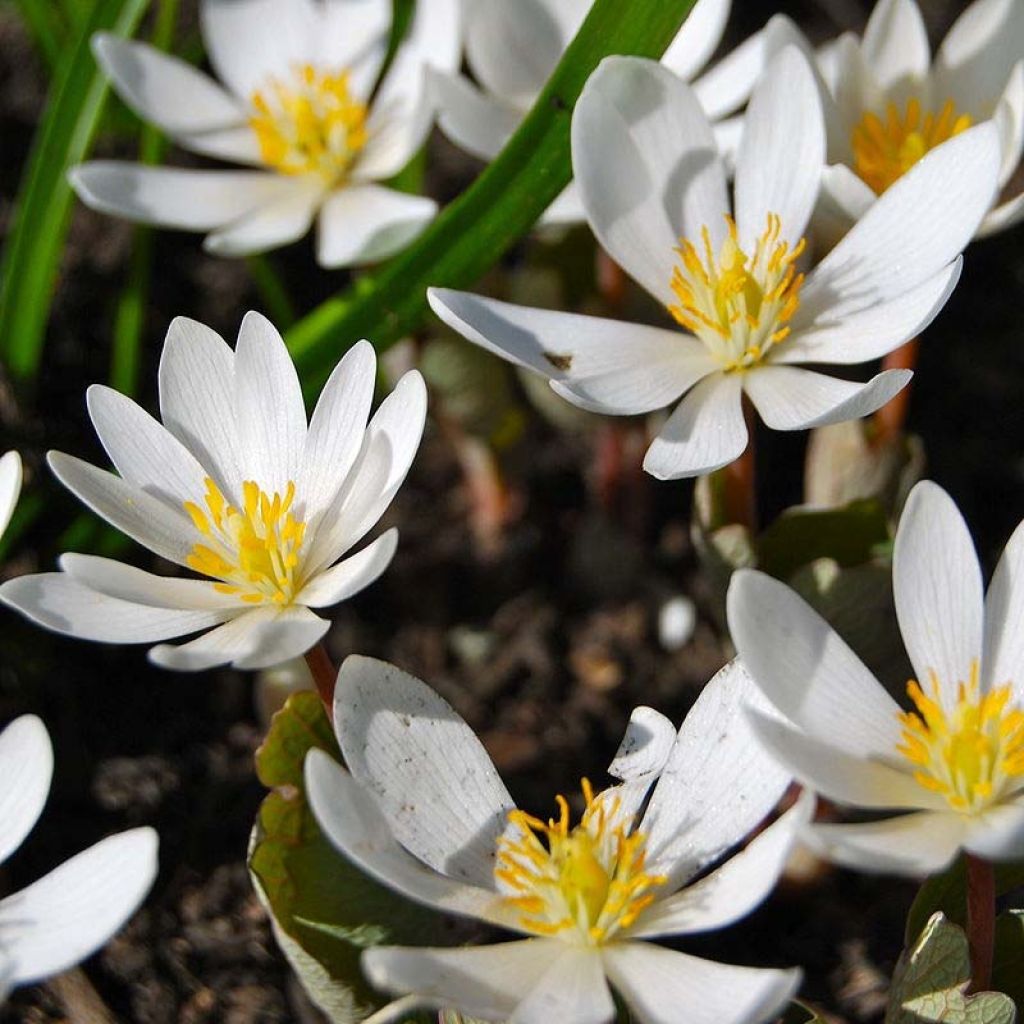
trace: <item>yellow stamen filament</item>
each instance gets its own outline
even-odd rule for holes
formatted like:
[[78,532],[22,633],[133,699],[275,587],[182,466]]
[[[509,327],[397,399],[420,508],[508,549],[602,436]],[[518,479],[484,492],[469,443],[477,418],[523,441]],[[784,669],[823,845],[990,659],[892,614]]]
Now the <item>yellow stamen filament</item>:
[[978,675],[978,663],[973,662],[969,682],[959,682],[955,707],[948,711],[941,703],[939,679],[932,672],[927,695],[915,680],[908,682],[908,693],[917,710],[899,713],[903,731],[898,751],[917,768],[913,776],[924,787],[943,796],[954,810],[968,814],[978,814],[1024,782],[1024,712],[1010,704],[1012,694],[1009,686],[996,687],[982,696]]
[[186,563],[200,574],[219,580],[215,587],[221,593],[239,596],[242,601],[251,604],[273,603],[279,605],[289,605],[302,585],[298,577],[299,553],[305,535],[305,524],[293,516],[291,510],[295,495],[295,484],[289,481],[283,498],[277,491],[271,496],[262,491],[254,481],[243,483],[243,507],[238,509],[230,505],[213,480],[206,478],[205,509],[190,501],[184,503],[184,508],[205,540],[195,544]]
[[884,119],[872,112],[866,112],[854,130],[851,141],[856,174],[877,194],[882,194],[928,152],[971,126],[973,118],[965,113],[958,113],[952,100],[947,100],[938,113],[924,112],[919,99],[911,98],[902,113],[894,103],[887,104]]
[[620,801],[596,799],[591,784],[584,778],[582,786],[586,807],[579,824],[570,829],[568,802],[558,795],[559,818],[545,822],[517,809],[509,813],[509,823],[514,826],[499,842],[495,875],[508,893],[504,902],[516,915],[521,926],[534,934],[551,935],[569,931],[586,944],[599,945],[610,940],[618,932],[631,926],[656,897],[654,890],[666,883],[666,877],[645,872],[645,834],[627,831],[628,822],[619,821]]
[[318,174],[330,185],[335,185],[346,176],[354,159],[367,142],[367,106],[351,96],[348,72],[328,75],[308,64],[298,67],[290,84],[273,78],[265,89],[254,92],[251,98],[253,112],[248,122],[256,135],[263,161],[283,173],[292,175]]
[[727,372],[743,371],[756,365],[791,332],[788,323],[799,307],[799,293],[805,277],[794,266],[807,245],[803,238],[793,249],[781,237],[782,225],[779,215],[768,213],[766,229],[756,243],[752,257],[741,248],[735,222],[727,215],[728,232],[716,255],[708,226],[702,229],[700,247],[685,238],[677,250],[682,263],[674,269],[671,286],[679,301],[668,309],[678,323],[701,339]]

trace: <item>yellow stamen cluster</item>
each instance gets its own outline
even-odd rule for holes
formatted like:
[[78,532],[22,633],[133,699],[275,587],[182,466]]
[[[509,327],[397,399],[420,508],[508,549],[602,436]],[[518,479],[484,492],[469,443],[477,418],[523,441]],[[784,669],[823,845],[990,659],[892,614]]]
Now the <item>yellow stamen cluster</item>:
[[266,602],[282,605],[290,604],[302,585],[296,574],[299,563],[299,552],[305,535],[305,524],[292,515],[291,510],[295,495],[295,484],[289,481],[283,498],[277,491],[270,497],[253,481],[243,483],[243,509],[238,509],[229,504],[213,480],[206,478],[205,510],[192,501],[183,503],[196,528],[207,540],[194,545],[186,563],[200,574],[220,580],[215,589],[223,594],[238,595],[245,603],[258,604]]
[[765,232],[757,240],[752,257],[741,248],[734,220],[727,216],[728,232],[716,255],[708,226],[703,227],[701,248],[685,239],[677,250],[682,262],[674,269],[671,286],[679,301],[668,310],[681,325],[701,339],[727,372],[743,371],[757,365],[771,349],[790,334],[788,323],[799,307],[799,293],[805,277],[794,266],[807,245],[803,238],[792,250],[781,237],[782,224],[778,215],[769,213]]
[[512,894],[503,901],[516,915],[523,928],[535,934],[553,935],[571,930],[585,944],[600,945],[631,925],[656,898],[653,890],[666,883],[666,877],[645,873],[645,834],[627,829],[629,822],[619,821],[619,800],[598,800],[586,778],[581,782],[586,808],[579,824],[570,829],[568,802],[558,795],[559,818],[545,822],[517,809],[508,814],[512,827],[499,842],[495,876]]
[[924,787],[943,796],[953,809],[962,813],[975,814],[990,806],[1015,787],[1024,783],[1024,712],[1010,705],[1011,691],[1009,686],[994,688],[982,696],[975,661],[968,683],[959,682],[955,708],[948,710],[941,703],[938,678],[932,673],[928,694],[913,680],[908,683],[908,693],[917,710],[899,713],[903,729],[899,750],[917,769],[913,777]]
[[856,174],[877,194],[882,194],[928,152],[971,126],[973,118],[965,113],[958,113],[952,100],[947,100],[938,114],[924,112],[919,99],[911,98],[903,112],[892,102],[887,105],[884,120],[873,112],[866,112],[854,130],[851,140]]
[[345,178],[355,157],[367,142],[367,106],[351,96],[348,73],[326,74],[307,64],[297,68],[292,84],[272,79],[265,90],[255,92],[251,100],[254,111],[248,123],[256,134],[263,160],[281,172],[289,175],[318,174],[331,186]]

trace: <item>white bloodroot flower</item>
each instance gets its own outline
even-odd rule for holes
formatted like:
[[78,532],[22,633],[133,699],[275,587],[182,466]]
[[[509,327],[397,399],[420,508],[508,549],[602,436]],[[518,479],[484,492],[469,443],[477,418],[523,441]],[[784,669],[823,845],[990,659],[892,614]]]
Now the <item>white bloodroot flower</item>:
[[0,458],[0,536],[1,538],[10,522],[20,494],[22,482],[22,464],[19,454],[15,451],[9,451]]
[[728,966],[663,947],[647,940],[713,931],[746,916],[771,893],[797,833],[813,811],[813,800],[805,798],[728,860],[725,852],[742,843],[772,810],[791,778],[755,742],[742,710],[749,699],[761,699],[745,671],[734,662],[710,682],[677,733],[669,720],[649,708],[637,708],[610,773],[621,781],[599,795],[583,780],[583,817],[572,825],[569,801],[559,795],[557,816],[548,822],[516,808],[478,738],[448,704],[423,683],[382,662],[351,656],[340,668],[333,719],[348,772],[319,750],[306,759],[306,794],[325,835],[354,865],[408,898],[439,910],[465,915],[523,934],[524,939],[466,948],[376,947],[363,952],[362,969],[374,986],[481,1018],[529,1024],[604,1024],[616,1015],[609,982],[643,1024],[685,1020],[701,1024],[752,1024],[774,1016],[798,988],[799,971]]
[[[24,889],[0,899],[0,998],[13,986],[35,982],[65,970],[85,959],[107,942],[131,917],[149,890],[156,875],[158,839],[154,830],[145,826],[110,836],[75,856]],[[45,726],[35,715],[25,715],[15,720],[0,733],[0,861],[6,861],[24,841],[41,814],[49,792],[53,767],[53,750]]]
[[356,554],[339,561],[378,522],[402,483],[419,444],[425,420],[426,390],[418,371],[408,371],[368,423],[377,363],[372,345],[361,341],[341,359],[323,390],[308,428],[299,380],[282,338],[263,316],[251,312],[244,318],[234,352],[215,332],[194,321],[177,318],[168,331],[158,374],[162,425],[128,398],[99,384],[87,391],[91,420],[119,476],[62,453],[50,452],[49,465],[59,480],[96,513],[159,556],[202,575],[205,579],[166,578],[109,559],[79,554],[63,554],[59,572],[15,578],[0,587],[0,599],[47,628],[81,638],[113,643],[147,643],[209,630],[184,646],[154,646],[149,657],[164,667],[196,671],[229,662],[242,669],[260,669],[302,654],[322,639],[330,624],[312,611],[342,602],[373,582],[388,567],[397,545],[397,530],[390,529]]
[[318,223],[317,258],[324,267],[350,266],[384,259],[412,240],[436,214],[435,201],[378,184],[398,174],[424,142],[435,116],[427,81],[427,66],[455,69],[461,49],[459,0],[421,0],[410,33],[375,92],[385,54],[393,4],[386,0],[203,0],[200,10],[205,50],[223,86],[195,68],[146,44],[99,33],[94,39],[94,52],[122,99],[144,119],[158,126],[185,149],[260,170],[233,171],[151,167],[116,161],[96,161],[74,168],[69,179],[82,200],[94,209],[140,222],[208,233],[204,247],[218,255],[239,256],[287,245],[305,235],[316,217]]
[[911,812],[866,823],[813,825],[809,834],[835,861],[864,870],[920,875],[941,871],[961,849],[989,861],[1020,860],[1024,853],[1024,524],[1012,535],[985,596],[980,567],[965,523],[949,495],[927,480],[914,487],[902,515],[895,543],[893,583],[898,622],[917,680],[907,683],[910,710],[903,710],[825,621],[786,586],[752,569],[734,575],[728,597],[729,627],[739,655],[760,688],[783,718],[752,712],[751,722],[760,740],[800,781],[835,802],[874,811],[906,810]]
[[[487,162],[496,157],[534,104],[593,5],[593,0],[473,0],[465,15],[465,57],[478,85],[462,75],[435,71],[432,75],[438,101],[438,126],[458,147]],[[699,0],[661,61],[686,82],[700,72],[719,45],[729,16],[732,0]],[[727,59],[694,86],[710,118],[716,119],[730,113],[746,99],[758,70],[754,59],[732,62]],[[576,224],[586,219],[577,188],[572,183],[545,214],[545,224]]]
[[876,359],[918,334],[944,305],[959,276],[962,252],[995,195],[1000,160],[998,133],[992,124],[976,126],[930,154],[882,196],[825,259],[804,276],[803,235],[818,196],[826,145],[818,89],[806,58],[793,46],[777,54],[759,83],[746,114],[732,209],[712,129],[692,90],[659,64],[634,58],[607,58],[591,78],[576,108],[572,128],[574,169],[590,224],[605,250],[677,320],[675,330],[518,306],[439,288],[429,292],[432,308],[448,325],[479,345],[549,378],[554,391],[584,409],[612,415],[642,415],[671,405],[685,395],[646,453],[644,469],[662,480],[707,473],[738,458],[749,440],[741,400],[745,392],[769,428],[801,430],[865,416],[889,401],[909,380],[909,371],[884,371],[865,384],[836,379],[794,364],[854,364]]

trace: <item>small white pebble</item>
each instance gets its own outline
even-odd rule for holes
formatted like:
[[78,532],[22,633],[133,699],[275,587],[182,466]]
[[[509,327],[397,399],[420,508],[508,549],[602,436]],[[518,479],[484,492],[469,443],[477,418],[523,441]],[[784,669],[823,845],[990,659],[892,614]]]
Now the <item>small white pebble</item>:
[[682,594],[668,599],[661,607],[658,617],[658,635],[660,643],[665,650],[672,652],[679,650],[687,644],[693,636],[697,619],[696,608],[692,600]]

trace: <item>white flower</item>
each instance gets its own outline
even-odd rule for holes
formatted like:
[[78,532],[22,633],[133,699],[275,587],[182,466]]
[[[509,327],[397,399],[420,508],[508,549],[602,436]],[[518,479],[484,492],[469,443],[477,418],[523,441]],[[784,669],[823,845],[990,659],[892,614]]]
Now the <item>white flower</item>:
[[1024,524],[1013,533],[985,596],[979,564],[965,523],[947,493],[927,481],[913,489],[899,524],[894,553],[893,584],[899,626],[918,681],[907,684],[912,710],[903,711],[826,622],[785,585],[749,569],[735,574],[728,595],[729,627],[739,655],[768,699],[788,722],[753,712],[751,721],[762,743],[803,783],[838,803],[879,811],[906,810],[910,813],[864,824],[814,825],[811,833],[831,857],[855,868],[920,875],[940,871],[961,849],[994,861],[1024,858],[1024,569]]
[[[0,996],[13,986],[39,981],[79,963],[107,942],[133,914],[152,885],[157,869],[157,834],[150,828],[136,828],[101,840],[24,889],[0,899]],[[0,862],[7,860],[22,843],[40,817],[49,791],[53,766],[53,750],[44,724],[32,714],[17,719],[0,733]]]
[[376,947],[363,953],[362,968],[375,986],[482,1018],[530,1024],[601,1024],[615,1017],[609,982],[643,1024],[757,1022],[776,1015],[798,986],[799,972],[727,966],[661,947],[647,940],[724,928],[754,910],[771,891],[786,861],[795,833],[809,819],[814,801],[804,800],[750,842],[742,852],[709,871],[769,814],[790,780],[754,742],[742,710],[757,691],[741,666],[729,666],[709,683],[677,734],[670,721],[649,708],[637,708],[610,773],[622,782],[596,796],[585,780],[582,785],[586,808],[578,826],[570,826],[568,802],[559,796],[557,819],[547,823],[516,808],[479,740],[453,709],[426,685],[385,663],[351,656],[339,672],[334,709],[335,728],[349,772],[318,750],[306,760],[306,789],[315,815],[331,842],[360,869],[409,898],[439,910],[467,915],[525,935],[526,939],[467,949]]
[[377,90],[373,92],[385,56],[392,4],[384,0],[202,0],[201,25],[208,55],[224,86],[180,60],[140,43],[101,33],[94,38],[95,55],[126,103],[188,150],[262,170],[189,170],[107,161],[92,162],[73,169],[70,179],[81,199],[94,209],[146,223],[208,233],[204,246],[214,254],[233,256],[263,251],[298,240],[318,220],[317,258],[325,267],[347,266],[380,260],[406,245],[435,216],[436,204],[428,198],[399,192],[379,184],[401,170],[426,139],[434,113],[428,94],[426,67],[455,68],[459,58],[461,21],[458,0],[424,0],[418,4],[414,25]]
[[793,365],[811,363],[855,364],[878,358],[919,333],[944,305],[960,274],[960,252],[970,239],[995,193],[999,161],[998,135],[991,124],[976,126],[932,153],[887,192],[806,279],[798,267],[805,228],[818,196],[825,142],[817,87],[805,57],[789,46],[768,66],[748,109],[738,158],[732,219],[724,171],[707,118],[690,88],[653,61],[608,57],[589,81],[573,115],[573,164],[590,225],[609,254],[677,320],[674,330],[523,307],[436,288],[428,293],[433,309],[447,324],[477,344],[549,378],[554,391],[584,409],[614,415],[645,414],[681,401],[647,452],[643,467],[659,479],[707,474],[739,457],[748,441],[740,399],[744,391],[770,428],[800,430],[864,416],[888,402],[910,379],[908,371],[884,371],[865,385],[837,379]]
[[9,451],[0,458],[0,538],[9,524],[19,497],[22,483],[22,466],[19,454],[15,451]]
[[[437,71],[432,74],[439,104],[438,124],[444,133],[461,148],[487,162],[496,157],[535,102],[593,5],[593,0],[475,0],[466,12],[466,59],[479,86],[462,75]],[[732,0],[699,0],[661,61],[685,81],[693,79],[715,51],[723,35]],[[759,70],[755,53],[727,60],[694,86],[711,119],[717,119],[737,108],[746,98]],[[571,183],[545,214],[545,224],[583,223],[586,217],[577,188]]]
[[195,671],[229,662],[240,668],[263,668],[301,654],[320,641],[330,624],[310,610],[331,606],[362,590],[385,570],[397,547],[397,530],[389,530],[358,553],[338,562],[378,521],[402,483],[421,438],[426,408],[425,386],[417,371],[407,372],[367,425],[377,363],[372,346],[363,340],[344,356],[325,386],[308,427],[298,378],[281,336],[263,316],[250,312],[243,321],[234,353],[216,333],[196,322],[179,317],[168,332],[158,372],[163,426],[132,401],[107,386],[88,389],[88,412],[118,476],[68,455],[52,452],[48,461],[56,476],[92,510],[158,555],[208,579],[163,578],[106,558],[67,553],[60,558],[61,572],[15,578],[0,587],[0,599],[45,627],[79,637],[113,643],[152,642],[209,630],[183,646],[154,646],[149,657],[162,666]]

